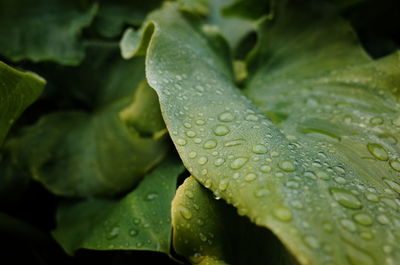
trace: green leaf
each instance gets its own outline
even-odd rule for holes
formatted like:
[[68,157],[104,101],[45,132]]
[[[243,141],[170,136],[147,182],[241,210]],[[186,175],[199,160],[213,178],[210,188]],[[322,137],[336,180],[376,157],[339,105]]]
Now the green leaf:
[[80,33],[86,27],[90,25],[97,11],[97,5],[85,6],[77,1],[61,0],[57,1],[47,0],[32,1],[28,0],[3,0],[0,5],[0,54],[15,62],[28,59],[35,62],[44,61],[54,61],[61,64],[70,65],[76,65],[80,63],[84,57],[84,49],[83,44],[79,40]]
[[40,95],[46,82],[42,78],[35,74],[30,72],[22,72],[11,67],[0,61],[0,145],[1,145],[11,126],[26,108],[34,102]]
[[[143,60],[139,58],[127,62],[119,58],[118,50],[116,45],[110,46],[94,45],[93,52],[90,52],[86,62],[72,74],[65,76],[66,84],[70,84],[71,91],[81,92],[83,100],[92,101],[88,104],[94,108],[91,112],[75,111],[69,111],[53,113],[43,116],[37,123],[26,130],[22,138],[16,140],[16,156],[19,163],[27,167],[35,179],[39,181],[55,194],[80,197],[100,195],[111,195],[131,189],[133,185],[139,181],[145,173],[155,166],[164,156],[169,146],[161,115],[159,110],[157,96],[146,84],[139,84],[144,77],[143,68]],[[152,119],[152,123],[144,123],[143,119]]]
[[72,254],[79,248],[98,250],[147,250],[168,253],[171,237],[171,218],[170,207],[175,191],[177,178],[184,169],[181,162],[172,156],[164,161],[148,175],[142,181],[134,190],[124,197],[118,200],[110,200],[90,199],[82,202],[66,204],[60,207],[57,214],[57,227],[53,232],[54,237],[60,243],[67,253]]
[[296,264],[276,237],[270,231],[256,226],[250,222],[247,218],[238,216],[234,208],[228,205],[221,200],[218,201],[208,190],[203,187],[191,176],[178,189],[172,204],[173,244],[177,253],[186,257],[194,264],[272,264],[276,265],[281,264]]
[[[398,180],[400,151],[397,142],[399,120],[398,89],[400,72],[398,55],[379,61],[372,61],[359,46],[351,29],[324,5],[298,6],[291,4],[287,6],[282,2],[274,13],[274,18],[261,26],[260,43],[250,68],[251,78],[245,93],[254,100],[254,104],[234,86],[232,75],[224,57],[208,44],[207,36],[193,26],[194,22],[182,15],[173,4],[150,16],[155,29],[147,50],[146,73],[149,83],[158,93],[164,118],[172,138],[185,165],[197,180],[236,208],[239,214],[248,216],[257,225],[268,228],[278,237],[301,264],[395,264],[399,259],[400,223],[398,194],[400,190]],[[342,123],[355,123],[348,127]]]

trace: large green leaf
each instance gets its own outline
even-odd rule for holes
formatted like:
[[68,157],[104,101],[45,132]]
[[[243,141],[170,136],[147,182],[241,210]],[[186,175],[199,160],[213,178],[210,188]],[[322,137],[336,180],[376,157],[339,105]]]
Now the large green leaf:
[[296,264],[276,237],[270,231],[254,225],[247,218],[238,216],[234,208],[228,205],[218,198],[215,198],[212,193],[199,184],[193,177],[189,177],[178,189],[172,204],[172,221],[174,230],[173,237],[173,244],[177,253],[186,257],[194,264],[225,264],[225,262],[232,264],[272,264],[276,265],[281,264]]
[[[274,13],[275,17],[261,26],[259,51],[254,55],[250,70],[252,77],[246,92],[260,107],[260,109],[234,86],[231,70],[225,56],[221,57],[217,47],[210,46],[206,35],[201,32],[190,19],[180,13],[174,5],[168,5],[162,10],[151,15],[149,24],[154,30],[147,49],[146,74],[150,84],[158,93],[162,110],[167,127],[185,165],[197,180],[238,209],[238,214],[247,216],[258,225],[271,229],[301,264],[396,264],[399,260],[400,225],[398,172],[400,168],[397,140],[399,121],[398,89],[400,72],[398,55],[379,61],[371,61],[358,46],[351,29],[323,5],[297,8],[294,4],[287,6],[282,2]],[[278,104],[280,99],[287,104]],[[290,112],[281,112],[290,108]]]
[[82,44],[79,40],[80,33],[86,27],[90,25],[97,11],[97,5],[86,6],[82,5],[82,1],[57,0],[59,1],[45,0],[32,1],[30,0],[3,0],[0,4],[0,55],[1,55],[13,61],[20,61],[26,59],[36,62],[41,61],[54,61],[62,64],[71,65],[77,65],[84,57],[84,48]]
[[45,84],[45,80],[33,73],[29,72],[23,72],[15,69],[7,65],[0,61],[0,145],[1,145],[11,126],[25,109],[37,99],[41,93]]
[[56,239],[69,254],[73,254],[77,249],[82,248],[98,250],[149,250],[168,253],[171,239],[171,202],[175,193],[177,177],[181,174],[184,168],[179,160],[172,156],[163,162],[147,176],[143,180],[134,190],[124,197],[118,200],[110,200],[90,199],[82,202],[66,204],[59,208],[57,216],[57,227],[53,234]]
[[[42,183],[53,192],[60,195],[73,196],[111,195],[128,190],[141,179],[143,175],[163,158],[169,145],[155,92],[145,83],[140,83],[144,77],[144,67],[142,57],[128,62],[124,61],[119,57],[117,46],[95,44],[82,66],[65,76],[66,89],[81,93],[82,100],[91,101],[87,104],[93,108],[90,112],[76,111],[69,111],[52,113],[42,117],[39,122],[25,131],[22,138],[16,140],[16,153],[19,163],[27,167],[35,179]],[[148,119],[152,119],[151,123],[142,123]]]

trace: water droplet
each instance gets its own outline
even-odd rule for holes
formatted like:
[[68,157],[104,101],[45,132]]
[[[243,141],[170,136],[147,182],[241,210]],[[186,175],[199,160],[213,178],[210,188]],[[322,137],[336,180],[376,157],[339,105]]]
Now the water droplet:
[[340,223],[342,226],[343,227],[347,230],[351,232],[355,232],[357,229],[357,228],[356,224],[352,221],[348,219],[342,219],[341,218]]
[[393,249],[392,246],[388,245],[384,245],[383,248],[382,248],[385,253],[388,254],[392,253]]
[[245,165],[247,163],[248,159],[249,158],[243,157],[239,157],[235,159],[230,165],[231,168],[234,169],[239,169]]
[[145,200],[150,201],[151,201],[157,198],[158,197],[158,193],[152,192],[148,193],[145,197]]
[[200,138],[195,138],[194,141],[197,145],[198,144],[202,142],[202,139]]
[[324,230],[329,233],[333,232],[333,228],[331,224],[329,223],[324,223],[323,226]]
[[225,113],[220,114],[219,119],[220,121],[225,122],[229,122],[233,121],[235,117],[234,116],[232,113],[228,112],[223,112]]
[[379,200],[379,198],[376,194],[372,193],[368,193],[367,192],[366,197],[369,201],[376,202],[380,201]]
[[334,199],[340,204],[345,207],[352,209],[358,209],[362,208],[362,205],[358,198],[354,195],[348,191],[344,189],[336,188],[331,188],[330,191]]
[[220,181],[218,188],[222,191],[225,191],[227,188],[229,184],[229,179],[227,178],[222,180],[221,179],[221,183]]
[[385,215],[379,215],[377,218],[378,222],[385,225],[390,223],[390,222],[387,216]]
[[214,165],[217,166],[221,166],[225,161],[226,160],[222,158],[218,158],[214,161]]
[[204,184],[205,187],[207,188],[211,188],[212,184],[212,180],[211,179],[207,179]]
[[186,143],[186,140],[182,139],[179,139],[175,142],[179,145],[182,146],[186,145],[187,141]]
[[254,195],[258,198],[263,197],[269,194],[269,191],[266,189],[262,189],[255,191]]
[[228,134],[230,131],[228,127],[224,125],[219,125],[215,127],[214,130],[215,135],[219,136],[223,136]]
[[373,143],[371,143],[367,145],[367,147],[368,151],[377,159],[383,161],[389,160],[388,159],[388,154],[384,148],[384,147],[379,144]]
[[380,125],[383,124],[384,121],[382,117],[376,116],[378,117],[372,117],[370,120],[370,124],[374,126],[376,125]]
[[295,168],[294,164],[290,161],[283,161],[279,162],[278,166],[283,170],[287,172],[292,172],[296,169]]
[[306,236],[305,235],[304,240],[307,246],[309,246],[311,248],[315,249],[320,248],[320,244],[318,240],[313,236]]
[[193,159],[194,158],[197,156],[197,153],[193,151],[189,153],[189,158]]
[[381,201],[382,201],[387,205],[395,210],[397,210],[397,206],[396,202],[391,199],[387,198],[382,198]]
[[300,201],[294,200],[296,201],[291,201],[291,204],[294,208],[299,209],[303,209],[303,205]]
[[304,176],[311,179],[316,180],[317,178],[315,174],[316,173],[314,173],[310,171],[306,171],[305,173],[304,171]]
[[141,242],[137,242],[136,244],[136,248],[137,247],[139,248],[143,246],[143,243]]
[[373,235],[371,233],[367,232],[363,231],[365,232],[361,232],[360,235],[363,239],[368,240],[369,240],[373,239]]
[[393,169],[397,171],[400,171],[400,161],[398,160],[391,160],[389,163],[392,168]]
[[268,173],[272,171],[272,168],[270,166],[266,165],[262,165],[260,168],[261,171],[265,173]]
[[230,140],[225,142],[224,145],[226,147],[230,147],[240,145],[244,142],[244,139],[233,139],[235,140]]
[[189,129],[190,128],[193,126],[191,124],[186,122],[185,124],[184,122],[184,127]]
[[358,213],[354,215],[353,218],[356,222],[362,225],[368,226],[372,224],[373,222],[373,221],[370,215],[366,213]]
[[192,218],[192,212],[191,214],[190,210],[183,206],[180,206],[179,209],[179,211],[181,215],[184,219],[189,220]]
[[192,192],[188,190],[185,191],[185,196],[190,199],[194,198],[194,196],[193,192]]
[[206,242],[207,241],[207,237],[202,233],[200,231],[199,236],[199,237],[202,242]]
[[400,127],[400,116],[392,120],[392,124],[398,127]]
[[274,210],[274,213],[277,218],[282,221],[286,222],[291,220],[292,218],[292,214],[290,210],[286,208],[282,207]]
[[267,153],[268,150],[267,150],[266,146],[259,144],[257,145],[255,145],[252,150],[253,150],[254,153],[259,154],[263,154]]
[[187,131],[186,134],[189,138],[192,138],[196,136],[196,133],[195,132],[190,130],[191,131]]
[[319,170],[315,172],[317,177],[320,179],[325,180],[329,180],[330,178],[328,173],[324,171],[320,170]]
[[253,173],[250,173],[248,174],[244,177],[245,181],[249,182],[254,181],[257,177],[257,175]]
[[400,184],[399,184],[396,182],[392,181],[392,180],[387,178],[383,178],[384,181],[390,188],[398,193],[400,193]]
[[132,237],[136,237],[134,236],[138,235],[138,231],[135,229],[130,229],[129,231],[129,235]]
[[198,218],[196,221],[199,226],[203,226],[205,223],[203,219],[202,218]]
[[335,177],[334,179],[337,183],[341,184],[345,184],[346,183],[346,179],[342,177]]
[[205,123],[206,122],[202,119],[198,119],[198,121],[197,119],[195,123],[200,126],[204,125]]
[[245,119],[248,121],[257,121],[260,119],[254,114],[250,114],[248,115],[247,115]]
[[116,238],[119,234],[120,230],[120,227],[119,226],[115,226],[113,227],[112,227],[106,237],[109,240]]
[[204,92],[204,87],[200,85],[196,85],[195,88],[196,90],[200,92]]
[[295,189],[299,188],[299,186],[300,186],[298,182],[294,181],[288,181],[286,184],[286,186],[290,188]]
[[245,208],[241,207],[239,207],[237,211],[237,212],[239,216],[243,216],[247,214],[248,212],[249,211]]
[[203,148],[208,149],[212,149],[216,147],[217,146],[217,142],[215,140],[211,139],[209,140],[208,140],[204,143]]
[[374,261],[369,254],[354,247],[349,245],[350,246],[346,248],[347,256],[347,258],[350,264],[353,265],[375,265],[375,263]]
[[202,156],[202,157],[199,158],[198,161],[199,164],[202,165],[206,164],[208,160],[207,157]]
[[337,172],[341,174],[345,174],[346,173],[345,169],[341,166],[335,166],[334,168],[336,171]]

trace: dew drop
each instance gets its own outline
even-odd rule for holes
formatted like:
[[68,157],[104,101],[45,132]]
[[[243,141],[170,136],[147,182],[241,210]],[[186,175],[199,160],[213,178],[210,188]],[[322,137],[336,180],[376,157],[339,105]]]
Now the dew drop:
[[217,146],[217,142],[215,140],[211,139],[209,140],[208,140],[204,143],[203,148],[208,149],[212,149],[216,147]]
[[185,191],[185,196],[190,199],[194,198],[194,196],[193,192],[192,192],[188,190]]
[[244,177],[245,181],[249,182],[254,181],[257,177],[257,175],[253,173],[250,173],[248,174]]
[[191,131],[187,131],[186,134],[189,138],[192,138],[196,136],[196,133],[195,132],[190,130]]
[[157,198],[158,197],[158,193],[152,192],[148,193],[145,197],[146,202],[147,201],[151,201]]
[[400,184],[399,184],[396,182],[392,181],[392,180],[387,178],[383,178],[384,181],[390,188],[398,193],[400,193]]
[[314,173],[310,171],[306,171],[305,173],[304,171],[304,176],[311,179],[316,180],[317,178],[315,174],[316,173]]
[[193,159],[194,158],[197,156],[197,153],[193,151],[189,153],[189,158]]
[[395,171],[400,171],[400,161],[398,160],[391,160],[389,163],[392,169],[397,170]]
[[225,147],[229,147],[241,145],[244,141],[244,139],[236,139],[234,140],[230,140],[225,142],[224,145]]
[[374,125],[379,125],[383,124],[384,121],[382,117],[376,116],[377,117],[372,117],[369,122],[371,123],[369,124],[376,126]]
[[287,172],[292,172],[296,169],[295,168],[294,164],[290,161],[283,161],[279,162],[278,166],[283,170]]
[[390,222],[387,216],[385,215],[379,215],[377,218],[378,222],[385,225],[390,223]]
[[231,168],[234,169],[239,169],[245,165],[247,163],[248,159],[249,158],[243,157],[239,157],[235,159],[230,165]]
[[358,213],[354,215],[353,218],[355,221],[356,222],[362,225],[367,226],[372,225],[373,221],[370,215],[366,213]]
[[225,161],[225,159],[223,158],[218,158],[214,161],[214,165],[217,166],[221,166]]
[[259,144],[257,145],[255,145],[252,150],[254,153],[259,154],[263,154],[267,153],[268,150],[267,150],[266,146]]
[[116,238],[119,234],[120,230],[120,227],[119,226],[115,226],[113,227],[112,227],[106,237],[109,240]]
[[194,143],[198,144],[202,142],[202,139],[200,138],[195,138],[194,141]]
[[202,233],[200,231],[199,236],[199,237],[202,242],[206,242],[207,241],[207,237]]
[[346,179],[342,177],[335,177],[334,180],[339,184],[345,184],[346,183]]
[[256,191],[255,190],[254,196],[258,198],[263,197],[269,194],[269,191],[266,189],[260,189]]
[[203,226],[205,223],[203,219],[202,218],[198,218],[196,221],[196,222],[199,226]]
[[320,179],[325,180],[329,180],[330,178],[328,173],[324,171],[320,170],[316,171],[316,176]]
[[143,243],[141,242],[137,242],[136,244],[136,248],[137,247],[139,248],[143,246]]
[[211,188],[212,184],[212,180],[211,179],[207,179],[204,184],[205,187],[207,188]]
[[380,201],[379,200],[379,198],[376,194],[372,193],[368,193],[367,192],[366,197],[369,201],[376,202]]
[[304,243],[305,241],[306,245],[313,249],[317,249],[320,248],[320,244],[318,240],[313,236],[305,236],[304,239]]
[[282,207],[274,210],[274,213],[277,218],[282,221],[287,222],[291,220],[292,218],[292,214],[290,210],[286,208]]
[[190,210],[183,206],[180,206],[179,209],[179,211],[181,215],[184,219],[189,220],[192,218],[192,212],[191,214]]
[[325,231],[329,233],[333,232],[333,228],[331,224],[329,223],[324,223],[323,227]]
[[336,171],[337,172],[341,174],[345,174],[346,173],[345,169],[341,166],[335,166],[334,168]]
[[355,232],[357,229],[357,228],[356,224],[352,221],[348,219],[342,219],[341,218],[340,223],[342,226],[342,227],[351,232]]
[[346,248],[347,254],[347,258],[350,264],[355,265],[375,265],[375,263],[373,259],[372,259],[370,255],[360,250],[355,248],[356,247],[348,246],[350,247]]
[[400,127],[400,116],[392,120],[392,124],[398,127]]
[[392,246],[388,245],[384,245],[383,248],[382,248],[385,253],[388,254],[392,253],[393,249]]
[[228,134],[230,131],[228,127],[224,125],[219,125],[215,127],[214,130],[215,135],[219,136],[223,136]]
[[203,165],[205,165],[206,164],[208,160],[207,157],[202,156],[202,158],[201,156],[198,160],[198,164]]
[[330,191],[334,199],[341,205],[348,208],[353,209],[358,209],[362,208],[362,205],[359,199],[354,195],[348,191],[344,189],[336,188],[331,188]]
[[179,139],[176,141],[178,145],[182,146],[186,145],[187,141],[186,143],[186,140],[183,139]]
[[204,125],[205,123],[205,121],[203,119],[199,119],[195,121],[196,124],[200,126]]
[[365,239],[366,240],[371,240],[373,239],[373,235],[371,233],[367,232],[363,231],[365,232],[361,232],[360,234],[361,238]]
[[298,186],[300,186],[298,182],[294,181],[288,181],[286,184],[287,187],[289,188],[296,189],[300,187]]
[[254,114],[250,114],[248,115],[247,115],[245,119],[248,121],[257,121],[260,119]]
[[376,159],[383,161],[389,160],[388,159],[388,154],[384,147],[379,144],[373,143],[371,143],[367,145],[368,152],[369,151]]
[[136,237],[134,236],[138,235],[138,231],[134,229],[130,229],[129,231],[129,235],[132,237]]
[[184,127],[189,129],[190,128],[193,126],[189,123],[187,121],[185,124],[184,122]]
[[220,121],[225,122],[230,122],[234,120],[234,115],[232,113],[228,112],[223,112],[225,113],[220,114],[218,118],[219,118]]
[[222,180],[221,179],[221,183],[220,181],[218,188],[222,191],[225,191],[229,185],[229,179],[227,178]]
[[272,169],[270,166],[266,165],[262,165],[260,168],[261,171],[265,173],[269,173],[273,170]]

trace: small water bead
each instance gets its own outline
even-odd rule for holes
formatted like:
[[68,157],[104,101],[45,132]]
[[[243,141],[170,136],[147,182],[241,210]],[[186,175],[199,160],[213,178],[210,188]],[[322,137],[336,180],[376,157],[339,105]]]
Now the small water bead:
[[255,190],[254,196],[258,198],[263,197],[269,194],[269,190],[265,189],[260,189],[256,191]]
[[184,123],[184,127],[189,129],[193,127],[192,126],[190,123],[186,122]]
[[291,220],[292,218],[292,214],[290,210],[286,208],[282,207],[274,210],[274,213],[277,218],[282,221],[287,222]]
[[374,125],[379,125],[383,124],[384,121],[382,117],[376,116],[377,117],[372,117],[369,122],[371,123],[369,124],[376,126]]
[[120,227],[118,226],[114,226],[114,228],[113,226],[107,235],[106,238],[110,240],[115,238],[119,235],[120,229]]
[[230,130],[227,126],[223,125],[219,125],[215,127],[214,130],[215,135],[219,136],[223,136],[228,134],[230,131]]
[[272,167],[271,167],[267,165],[262,165],[260,168],[261,171],[265,173],[270,173],[272,171]]
[[291,204],[294,208],[299,209],[303,209],[303,205],[300,201],[294,200],[295,201],[291,201]]
[[346,172],[346,170],[341,166],[335,166],[334,169],[335,171],[341,174],[345,174]]
[[179,211],[181,215],[184,219],[189,220],[192,218],[192,214],[189,209],[183,206],[180,206],[179,209]]
[[211,188],[212,184],[212,180],[211,179],[207,179],[204,184],[205,187],[207,188]]
[[395,210],[397,210],[398,206],[394,200],[387,198],[382,198],[381,201],[385,203],[388,206],[394,209]]
[[305,236],[304,238],[304,242],[307,243],[305,244],[311,248],[316,249],[320,248],[320,244],[318,240],[313,236]]
[[199,237],[202,242],[206,242],[207,241],[207,237],[202,233],[200,231],[199,236]]
[[235,119],[234,115],[230,112],[225,112],[221,114],[220,114],[218,118],[219,118],[220,121],[225,122],[230,122],[234,120]]
[[272,151],[270,155],[272,156],[270,157],[278,157],[280,155],[279,152],[275,151]]
[[350,264],[355,265],[375,265],[375,263],[374,261],[369,254],[356,248],[352,246],[350,246],[346,248],[347,256],[347,258]]
[[248,121],[257,121],[260,119],[254,114],[250,114],[248,115],[247,115],[245,119]]
[[392,120],[392,124],[396,126],[396,127],[400,127],[400,116]]
[[158,197],[158,193],[152,192],[148,193],[145,197],[145,200],[150,201],[151,201],[157,198]]
[[179,145],[182,146],[186,145],[187,141],[183,139],[179,139],[175,142]]
[[202,139],[200,138],[195,138],[194,141],[194,143],[198,144],[202,142]]
[[196,222],[199,226],[203,226],[205,223],[203,219],[202,218],[198,218],[196,221]]
[[356,222],[362,225],[367,226],[372,225],[373,221],[372,217],[369,214],[365,213],[358,213],[354,215],[353,218]]
[[185,192],[185,196],[190,199],[192,199],[194,196],[193,192],[192,192],[188,190],[186,191]]
[[253,173],[250,173],[248,174],[244,177],[245,181],[249,182],[254,181],[257,177],[257,175]]
[[396,160],[391,160],[389,163],[392,169],[393,169],[400,172],[400,162],[397,158]]
[[191,131],[188,131],[186,132],[186,136],[190,138],[194,138],[196,135],[196,133],[195,132],[190,130]]
[[326,232],[330,233],[333,232],[333,228],[331,224],[329,223],[325,223],[323,224],[323,228]]
[[129,231],[129,235],[132,237],[136,237],[134,236],[138,235],[139,232],[135,229],[130,229]]
[[204,176],[208,174],[208,170],[204,168],[204,169],[201,170],[201,174]]
[[247,157],[239,157],[235,159],[230,165],[231,168],[234,169],[239,169],[241,168],[247,163],[248,159]]
[[228,188],[229,184],[229,179],[227,178],[222,180],[221,181],[218,186],[218,188],[222,191],[224,191]]
[[380,215],[377,217],[377,221],[380,223],[385,225],[390,223],[390,221],[386,215]]
[[208,149],[212,149],[216,147],[217,146],[217,142],[215,140],[211,139],[209,140],[208,140],[204,143],[203,148]]
[[204,92],[204,87],[200,85],[196,85],[194,88],[198,91],[200,92]]
[[343,227],[347,230],[351,232],[355,232],[357,229],[357,228],[356,224],[352,221],[348,219],[342,219],[341,218],[340,223],[342,226]]
[[371,240],[373,239],[373,235],[371,233],[367,232],[363,231],[365,232],[361,232],[360,234],[361,238],[365,239],[366,240]]
[[346,179],[342,177],[335,177],[334,180],[339,184],[345,184],[346,183]]
[[252,150],[254,153],[259,154],[264,154],[268,152],[266,151],[268,151],[266,146],[259,144],[257,145],[255,145]]
[[400,184],[391,180],[392,179],[384,178],[383,179],[384,181],[390,188],[398,193],[400,193]]
[[298,182],[294,181],[288,181],[286,184],[287,187],[293,189],[298,189],[300,186]]
[[392,253],[393,249],[393,247],[389,245],[384,245],[382,248],[385,253],[388,254]]
[[199,119],[195,121],[196,124],[200,126],[204,125],[205,123],[205,121],[203,119]]
[[136,244],[136,248],[137,247],[139,248],[143,246],[143,243],[141,242],[137,242]]
[[208,158],[203,156],[198,159],[198,163],[201,165],[203,165],[207,163],[208,159]]
[[376,194],[372,193],[367,193],[366,196],[367,200],[374,202],[379,202],[379,198]]
[[290,161],[282,161],[280,162],[279,162],[278,166],[283,170],[287,172],[291,172],[295,171],[295,165]]
[[197,155],[197,153],[193,151],[188,153],[190,154],[188,155],[190,159],[191,158],[192,159],[196,157]]
[[303,175],[308,178],[315,180],[317,179],[316,175],[314,175],[316,174],[310,171],[305,171]]
[[371,143],[367,145],[367,147],[368,151],[377,159],[383,161],[389,160],[388,159],[388,154],[387,152],[382,145],[374,143]]
[[225,142],[224,145],[225,147],[229,147],[236,146],[243,144],[245,141],[244,139],[233,139],[235,140],[230,140]]
[[336,188],[332,188],[331,187],[330,192],[335,200],[341,205],[348,208],[353,209],[358,209],[362,208],[362,205],[359,199],[354,195],[348,191],[344,189]]

